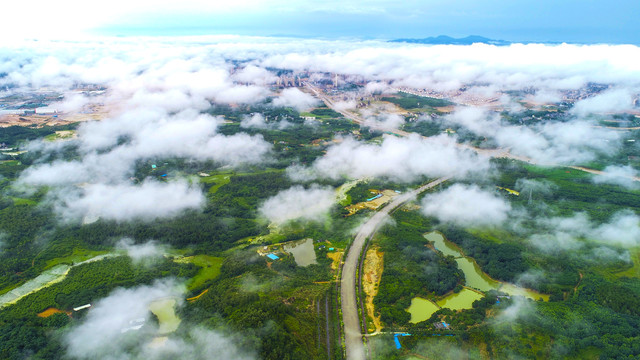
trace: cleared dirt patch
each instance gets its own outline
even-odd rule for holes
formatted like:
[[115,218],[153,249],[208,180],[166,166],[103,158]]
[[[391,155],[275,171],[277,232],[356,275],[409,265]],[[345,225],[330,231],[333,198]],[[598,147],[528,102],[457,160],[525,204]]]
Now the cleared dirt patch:
[[393,198],[399,194],[394,191],[388,189],[380,191],[373,189],[369,189],[370,192],[379,196],[372,200],[358,203],[345,208],[349,211],[349,216],[354,214],[361,210],[367,208],[372,210],[376,210],[393,199]]
[[53,315],[57,313],[64,313],[68,315],[70,314],[66,312],[56,308],[49,308],[37,314],[37,316],[42,318],[46,318]]
[[345,252],[331,252],[327,253],[327,256],[333,260],[331,267],[332,270],[335,271],[339,268],[340,264],[340,262],[344,253]]
[[373,321],[375,329],[372,329],[376,332],[381,331],[382,327],[380,316],[376,316],[373,301],[374,297],[377,296],[378,288],[383,270],[383,257],[384,253],[380,251],[378,247],[371,247],[366,254],[363,271],[363,277],[362,279],[363,289],[366,295],[366,307],[368,315]]

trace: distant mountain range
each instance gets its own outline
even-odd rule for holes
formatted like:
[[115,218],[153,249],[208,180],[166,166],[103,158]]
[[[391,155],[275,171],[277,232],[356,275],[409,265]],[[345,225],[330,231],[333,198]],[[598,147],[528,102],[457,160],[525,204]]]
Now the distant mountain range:
[[511,45],[511,42],[503,40],[498,40],[490,39],[485,37],[474,35],[469,36],[462,38],[454,38],[449,36],[443,35],[435,37],[429,37],[421,39],[396,39],[388,41],[390,42],[397,42],[410,43],[442,45],[470,45],[476,43],[480,43],[501,46]]

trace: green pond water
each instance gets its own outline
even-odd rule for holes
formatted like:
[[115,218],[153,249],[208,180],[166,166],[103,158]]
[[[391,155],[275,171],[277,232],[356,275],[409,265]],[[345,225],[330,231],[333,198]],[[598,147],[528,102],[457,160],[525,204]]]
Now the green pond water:
[[511,295],[517,295],[527,297],[536,300],[543,299],[541,300],[548,301],[550,295],[541,293],[525,288],[519,287],[515,285],[508,283],[503,283],[499,289],[501,291]]
[[512,284],[498,281],[492,279],[485,273],[481,269],[477,263],[471,257],[464,257],[462,253],[458,249],[455,244],[445,238],[441,233],[435,231],[423,235],[428,240],[434,242],[435,248],[444,254],[454,256],[459,267],[465,275],[466,281],[466,286],[483,291],[488,291],[494,289],[499,290],[511,295],[518,295],[528,297],[532,299],[537,300],[541,298],[547,302],[549,295],[539,293],[530,289],[522,288]]
[[158,334],[166,334],[174,332],[179,326],[181,321],[175,312],[176,299],[165,299],[157,300],[153,302],[149,305],[149,310],[158,317],[159,327]]
[[493,280],[484,273],[480,268],[475,261],[465,257],[455,259],[459,267],[463,272],[465,276],[466,282],[466,286],[483,291],[487,291],[498,288],[500,284],[498,281]]
[[411,315],[410,323],[417,323],[429,319],[433,313],[440,309],[436,304],[429,300],[417,297],[414,297],[411,302],[411,306],[407,310]]
[[316,258],[316,254],[314,248],[312,239],[308,238],[303,240],[289,242],[283,246],[284,251],[288,252],[292,254],[297,265],[302,266],[306,266],[317,263]]
[[[446,256],[454,256],[458,266],[464,273],[467,287],[482,291],[499,290],[511,295],[517,295],[527,297],[536,300],[541,299],[548,301],[549,295],[539,293],[529,289],[519,287],[509,283],[505,283],[491,279],[487,274],[483,272],[479,266],[472,258],[464,257],[457,247],[438,232],[433,231],[424,235],[427,240],[434,243],[434,247]],[[466,288],[456,294],[454,293],[436,302],[438,306],[455,310],[466,309],[470,309],[474,301],[482,298],[482,295],[475,291]],[[412,299],[412,303],[407,311],[411,313],[411,322],[414,323],[426,320],[437,310],[437,306],[431,301],[416,297]]]
[[453,310],[470,309],[474,301],[481,299],[483,295],[475,291],[465,288],[463,288],[458,294],[454,293],[436,302],[441,308],[448,308]]
[[436,250],[440,251],[446,256],[452,255],[450,256],[458,257],[462,256],[458,249],[450,242],[445,240],[444,236],[440,233],[435,231],[423,235],[427,240],[434,243]]

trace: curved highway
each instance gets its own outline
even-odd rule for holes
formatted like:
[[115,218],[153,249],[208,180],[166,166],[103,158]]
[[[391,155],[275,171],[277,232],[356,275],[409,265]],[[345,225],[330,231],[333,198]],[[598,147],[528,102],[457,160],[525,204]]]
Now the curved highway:
[[342,269],[341,286],[341,304],[344,327],[345,341],[347,355],[347,359],[352,360],[365,360],[365,353],[363,340],[359,318],[356,293],[356,270],[358,267],[360,255],[368,239],[371,238],[388,217],[391,212],[420,193],[428,189],[437,186],[451,177],[443,177],[404,194],[399,195],[383,208],[372,216],[366,223],[361,226],[354,240],[349,249]]

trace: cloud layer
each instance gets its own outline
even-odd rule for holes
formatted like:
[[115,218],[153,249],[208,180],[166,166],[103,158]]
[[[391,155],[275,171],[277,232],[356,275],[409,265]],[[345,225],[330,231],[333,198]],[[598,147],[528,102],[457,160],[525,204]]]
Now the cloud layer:
[[187,209],[198,209],[204,205],[204,196],[199,187],[195,187],[183,180],[179,180],[166,183],[162,183],[154,181],[146,181],[140,185],[120,184],[113,185],[101,184],[87,184],[78,191],[70,192],[66,190],[59,191],[56,199],[56,210],[65,218],[71,220],[75,219],[100,218],[122,222],[134,220],[150,220],[175,216]]
[[616,212],[607,223],[597,225],[593,223],[585,213],[576,213],[570,217],[555,217],[537,220],[537,225],[540,230],[545,229],[530,237],[530,243],[543,251],[554,253],[560,250],[571,251],[583,248],[588,242],[592,242],[607,246],[619,247],[628,249],[640,245],[640,216],[629,210]]
[[441,192],[430,194],[424,197],[422,201],[422,213],[427,216],[433,216],[444,222],[449,222],[464,226],[477,226],[500,225],[507,219],[511,207],[509,203],[494,193],[483,190],[474,184],[470,186],[459,184],[454,184]]
[[297,185],[282,191],[276,195],[266,200],[259,208],[259,213],[273,223],[280,224],[297,219],[304,220],[321,221],[326,218],[331,207],[335,201],[335,190],[330,187],[322,187],[314,185],[307,189],[299,185]]
[[478,155],[474,152],[457,146],[454,139],[443,135],[426,139],[416,135],[412,135],[405,138],[400,138],[393,136],[385,136],[380,145],[363,143],[349,138],[344,139],[341,143],[329,147],[325,155],[314,162],[310,168],[304,168],[294,167],[289,169],[289,174],[295,179],[302,179],[310,177],[326,177],[336,179],[345,177],[353,179],[371,177],[385,177],[396,181],[409,182],[425,176],[437,177],[444,176],[463,176],[476,172],[489,170],[489,162],[488,158]]
[[184,293],[184,287],[172,280],[161,280],[153,284],[126,289],[116,289],[106,297],[94,303],[80,324],[73,326],[64,336],[67,356],[76,359],[122,360],[145,359],[164,359],[177,358],[189,360],[202,360],[216,358],[248,360],[254,358],[252,354],[235,346],[233,340],[218,332],[200,327],[185,325],[185,331],[171,334],[167,337],[159,337],[158,328],[150,321],[151,313],[148,306],[155,300],[174,299],[178,307],[182,305],[181,299]]

